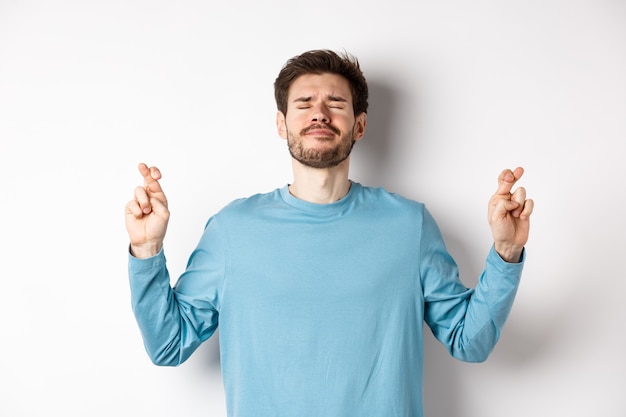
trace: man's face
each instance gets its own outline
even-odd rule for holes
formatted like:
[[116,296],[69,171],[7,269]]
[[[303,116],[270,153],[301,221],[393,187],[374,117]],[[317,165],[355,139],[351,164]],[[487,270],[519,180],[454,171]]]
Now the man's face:
[[366,114],[362,113],[355,118],[353,110],[352,95],[348,81],[340,75],[325,73],[320,75],[314,74],[307,74],[296,78],[289,89],[287,109],[287,115],[279,112],[277,116],[277,128],[281,137],[287,139],[289,150],[293,158],[304,165],[315,168],[332,168],[347,159],[355,142],[364,136],[366,121]]

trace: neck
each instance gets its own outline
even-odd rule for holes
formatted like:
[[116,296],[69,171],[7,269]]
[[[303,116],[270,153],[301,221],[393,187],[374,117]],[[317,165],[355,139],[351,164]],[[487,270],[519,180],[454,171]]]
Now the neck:
[[349,165],[349,158],[335,167],[322,169],[307,167],[296,160],[292,158],[292,164],[294,176],[294,181],[289,187],[290,193],[300,199],[308,202],[320,204],[327,204],[335,202],[344,197],[348,192],[350,188],[350,183],[348,179]]

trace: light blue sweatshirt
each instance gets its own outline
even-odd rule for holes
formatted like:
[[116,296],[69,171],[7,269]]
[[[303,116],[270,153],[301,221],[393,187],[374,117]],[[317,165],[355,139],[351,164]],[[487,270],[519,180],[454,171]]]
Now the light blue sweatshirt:
[[157,365],[179,365],[220,326],[220,350],[228,413],[229,417],[422,417],[423,329],[424,320],[451,355],[464,361],[484,361],[493,349],[512,306],[524,263],[505,263],[492,248],[486,260],[486,267],[475,290],[466,288],[459,279],[457,266],[447,251],[435,221],[422,204],[385,191],[352,183],[349,193],[338,202],[322,205],[305,202],[289,194],[288,187],[234,201],[211,218],[183,273],[172,290],[164,254],[142,260],[129,256],[129,265],[132,305],[150,358]]

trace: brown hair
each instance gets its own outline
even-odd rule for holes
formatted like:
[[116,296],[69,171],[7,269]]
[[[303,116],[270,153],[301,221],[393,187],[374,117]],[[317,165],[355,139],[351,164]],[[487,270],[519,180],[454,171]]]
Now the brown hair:
[[368,88],[366,80],[361,70],[357,58],[345,52],[340,55],[330,50],[311,50],[288,60],[282,68],[274,83],[275,98],[278,110],[286,115],[289,89],[294,80],[298,77],[305,74],[317,74],[330,73],[340,75],[347,79],[350,85],[352,96],[354,116],[367,112],[368,104]]

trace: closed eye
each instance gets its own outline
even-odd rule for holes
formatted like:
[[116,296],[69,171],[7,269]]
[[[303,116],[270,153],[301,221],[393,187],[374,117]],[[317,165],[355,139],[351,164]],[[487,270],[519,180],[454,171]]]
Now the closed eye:
[[329,108],[344,109],[346,102],[347,104],[347,100],[342,97],[334,96],[328,96],[327,99],[327,105]]

